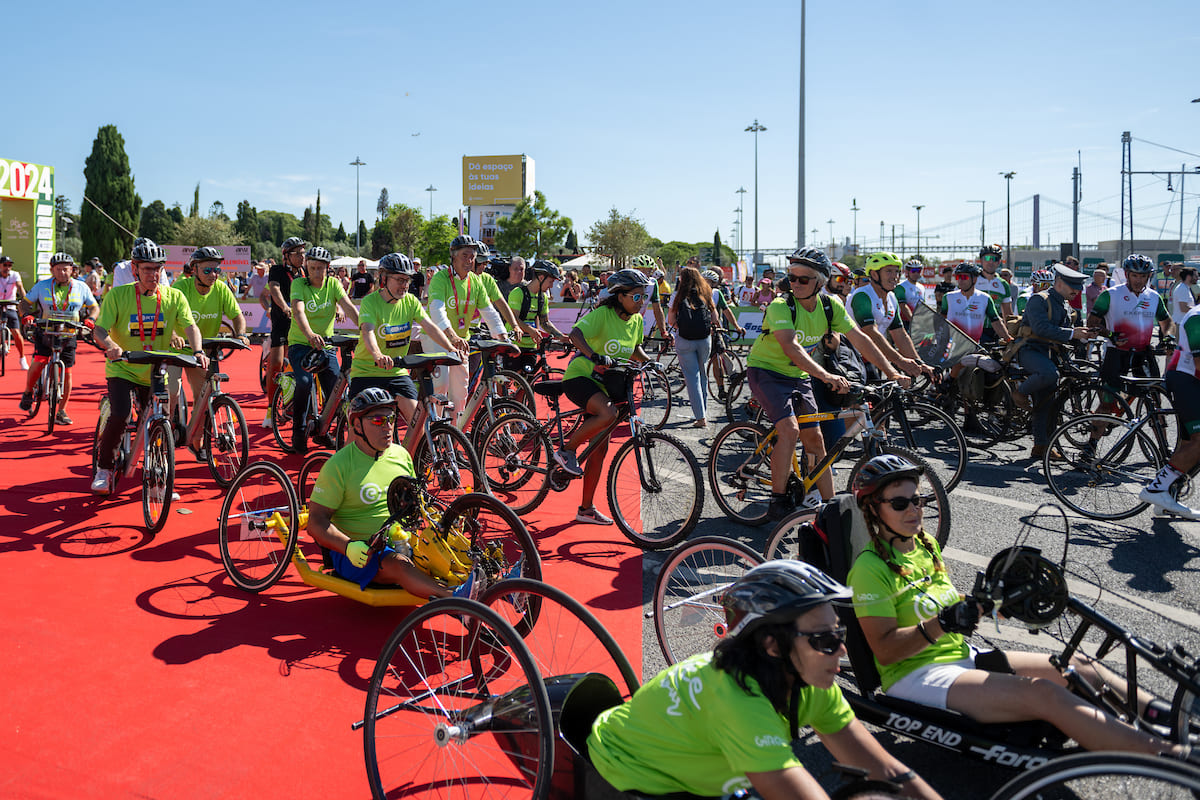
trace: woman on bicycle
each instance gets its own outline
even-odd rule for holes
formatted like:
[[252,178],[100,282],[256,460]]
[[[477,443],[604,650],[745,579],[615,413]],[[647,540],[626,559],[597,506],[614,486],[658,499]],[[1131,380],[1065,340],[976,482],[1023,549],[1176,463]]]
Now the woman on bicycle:
[[939,794],[881,746],[856,717],[835,682],[846,636],[832,604],[849,598],[850,590],[803,561],[777,560],[752,568],[723,594],[729,631],[712,652],[689,657],[643,684],[628,702],[602,712],[593,723],[586,753],[599,773],[617,789],[656,794],[682,792],[717,797],[750,786],[763,798],[828,798],[790,746],[802,726],[811,726],[836,761],[868,770],[873,779],[897,782],[907,797],[938,798]]
[[609,427],[617,418],[616,404],[626,397],[625,381],[628,377],[624,371],[605,372],[618,364],[618,358],[639,361],[649,361],[641,346],[644,333],[642,310],[649,297],[651,279],[636,269],[621,269],[607,279],[608,296],[592,311],[579,320],[568,336],[579,352],[564,372],[562,386],[564,394],[577,406],[585,411],[584,419],[562,448],[554,453],[555,462],[573,477],[583,476],[582,498],[575,521],[590,524],[611,525],[613,521],[594,508],[594,495],[602,473],[608,441],[603,442],[589,454],[585,469],[581,469],[576,458],[576,449]]
[[[983,654],[965,641],[979,623],[980,607],[972,600],[963,599],[951,582],[938,545],[922,528],[923,497],[917,494],[917,482],[924,470],[897,455],[881,455],[870,460],[858,474],[852,487],[868,529],[872,545],[856,558],[847,580],[854,593],[854,610],[874,656],[884,690],[891,696],[937,708],[955,710],[985,724],[1045,720],[1086,749],[1176,754],[1179,748],[1111,717],[1068,690],[1065,678],[1044,653],[991,651]],[[1112,676],[1082,659],[1071,660],[1077,674],[1090,685],[1117,685]],[[1169,713],[1169,708],[1146,697],[1139,700],[1146,718]]]
[[[408,293],[409,286],[417,271],[408,257],[400,253],[390,253],[380,259],[378,268],[379,290],[369,294],[363,299],[359,308],[360,339],[354,352],[350,370],[349,396],[353,397],[369,387],[380,387],[395,397],[400,413],[407,422],[411,420],[417,404],[418,390],[407,370],[399,365],[409,351],[413,323],[419,324],[424,335],[445,352],[455,349],[448,337],[451,330],[440,331],[426,313],[416,296]],[[457,338],[458,349],[465,359],[467,353],[466,342]]]
[[705,368],[710,357],[712,332],[719,324],[712,289],[696,267],[688,266],[681,269],[678,287],[674,294],[667,318],[668,325],[676,329],[675,345],[694,418],[693,427],[706,427],[707,383]]
[[[295,280],[291,288],[291,325],[288,335],[288,358],[293,368],[295,383],[293,398],[293,447],[297,453],[306,454],[308,441],[306,425],[313,375],[302,366],[306,357],[313,351],[325,352],[324,364],[314,372],[326,396],[331,392],[340,370],[336,351],[326,351],[326,338],[333,334],[336,319],[348,317],[357,327],[358,311],[347,295],[340,282],[327,274],[332,257],[327,249],[313,245],[305,255],[306,276]],[[319,441],[322,446],[332,446],[330,441]]]

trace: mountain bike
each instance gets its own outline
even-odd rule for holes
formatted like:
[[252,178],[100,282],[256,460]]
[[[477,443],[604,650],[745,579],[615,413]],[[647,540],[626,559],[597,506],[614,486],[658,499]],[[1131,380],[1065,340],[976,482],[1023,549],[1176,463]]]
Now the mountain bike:
[[[235,398],[222,390],[222,382],[229,380],[229,376],[218,371],[218,363],[236,350],[249,349],[249,345],[236,338],[212,338],[203,340],[202,347],[210,360],[199,397],[193,401],[191,419],[183,435],[184,442],[189,449],[206,463],[216,483],[223,488],[228,487],[236,475],[248,463],[249,445],[247,426],[243,412]],[[180,406],[186,402],[181,389]]]
[[50,349],[44,368],[32,389],[32,404],[27,414],[31,419],[37,415],[44,399],[48,407],[47,434],[53,433],[57,420],[57,415],[65,386],[66,367],[61,358],[61,352],[67,339],[75,338],[78,332],[87,330],[84,325],[69,320],[47,319],[36,319],[33,324],[41,331],[43,339]]
[[[275,393],[271,399],[272,431],[277,444],[284,453],[293,453],[293,431],[296,424],[305,425],[309,439],[333,444],[344,435],[346,394],[349,384],[349,372],[347,365],[351,354],[359,340],[358,334],[349,335],[335,334],[326,339],[328,346],[323,350],[313,349],[300,367],[313,374],[307,419],[299,422],[293,418],[293,401],[296,383],[293,373],[281,371],[277,377]],[[316,374],[328,369],[328,353],[339,349],[342,367],[328,397],[324,397]]]

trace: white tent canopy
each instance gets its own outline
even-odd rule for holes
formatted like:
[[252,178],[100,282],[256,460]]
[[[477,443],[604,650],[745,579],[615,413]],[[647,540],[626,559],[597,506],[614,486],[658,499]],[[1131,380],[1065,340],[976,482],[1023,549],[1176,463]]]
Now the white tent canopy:
[[366,258],[362,258],[355,256],[345,256],[334,259],[330,265],[331,267],[353,269],[356,267],[360,260],[363,261],[368,268],[378,268],[378,262]]

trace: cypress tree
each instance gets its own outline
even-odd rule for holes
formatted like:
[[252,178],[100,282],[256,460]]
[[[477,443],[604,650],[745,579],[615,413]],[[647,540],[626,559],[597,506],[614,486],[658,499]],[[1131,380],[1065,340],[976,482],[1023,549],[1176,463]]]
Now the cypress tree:
[[713,252],[712,259],[714,266],[721,266],[722,262],[722,245],[719,230],[714,233]]
[[114,125],[107,125],[100,128],[94,141],[92,151],[85,163],[86,196],[116,221],[116,225],[89,203],[81,204],[80,233],[83,243],[83,252],[98,256],[106,265],[128,257],[133,238],[122,229],[137,231],[142,200],[136,193],[123,138]]

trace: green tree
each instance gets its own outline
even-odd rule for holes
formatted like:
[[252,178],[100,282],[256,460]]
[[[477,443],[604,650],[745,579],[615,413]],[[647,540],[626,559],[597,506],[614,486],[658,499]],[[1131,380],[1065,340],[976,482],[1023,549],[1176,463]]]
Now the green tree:
[[379,220],[372,230],[370,241],[370,255],[372,259],[377,259],[395,250],[393,243],[393,230],[387,218]]
[[441,263],[447,263],[449,259],[449,245],[457,233],[457,227],[454,221],[447,215],[437,215],[422,224],[414,255],[420,258],[425,265],[431,265]]
[[384,187],[381,190],[377,203],[377,215],[380,220],[386,217],[390,206],[388,189]]
[[664,267],[674,269],[677,264],[683,265],[691,257],[699,254],[699,249],[696,245],[679,241],[671,241],[658,248],[654,255],[662,260]]
[[316,244],[317,227],[312,207],[308,205],[305,209],[302,220],[302,236],[307,242]]
[[187,217],[176,229],[172,238],[166,242],[172,244],[202,246],[222,246],[243,244],[243,240],[229,219],[216,216],[212,217],[197,217]]
[[356,242],[356,246],[363,245],[368,245],[371,241],[370,233],[366,227],[364,222],[360,219],[358,229],[358,241]]
[[301,220],[289,213],[265,209],[257,212],[258,234],[255,238],[259,241],[267,241],[274,242],[277,247],[286,239],[293,236],[303,237],[304,233]]
[[646,250],[650,239],[643,223],[631,214],[621,214],[614,206],[606,219],[595,222],[588,231],[588,240],[602,252],[612,256],[614,268],[619,269],[627,266],[629,258]]
[[251,243],[259,239],[259,227],[256,209],[246,200],[242,200],[237,207],[235,229],[246,243]]
[[423,220],[421,212],[417,209],[403,204],[399,204],[389,209],[389,218],[393,236],[393,244],[397,252],[412,254],[418,241]]
[[574,229],[571,229],[566,238],[565,247],[570,253],[575,254],[579,253],[579,249],[578,240]]
[[318,189],[316,201],[314,232],[313,243],[318,244],[322,244],[328,237],[326,236],[327,226],[322,224],[321,201],[320,190]]
[[84,204],[80,218],[80,233],[85,251],[98,257],[107,265],[126,256],[132,243],[129,232],[136,230],[141,206],[141,199],[136,193],[123,138],[114,125],[107,125],[100,128],[94,141],[92,151],[84,164],[85,195],[114,220],[116,225],[90,204]]
[[172,220],[177,224],[181,223],[184,218],[181,205],[178,201],[172,205],[168,212]]
[[220,200],[212,202],[207,215],[211,218],[220,218],[226,221],[230,221],[230,220],[224,209],[224,205]]
[[200,199],[200,183],[198,182],[195,187],[194,192],[194,198],[188,214],[189,217],[199,217]]
[[718,230],[714,233],[712,262],[714,266],[722,266],[724,251],[722,245],[718,228]]
[[278,244],[268,241],[260,241],[253,244],[251,250],[253,259],[260,261],[272,258],[278,263],[281,259],[281,252]]
[[543,193],[535,190],[533,199],[526,198],[516,206],[511,216],[498,222],[495,240],[496,248],[502,252],[520,255],[533,254],[535,258],[542,252],[553,250],[560,247],[572,227],[571,219],[550,208]]
[[160,243],[172,241],[177,225],[162,200],[156,200],[142,209],[138,235]]
[[342,243],[347,241],[347,234],[343,224],[339,223],[338,229],[333,236],[333,241]]

